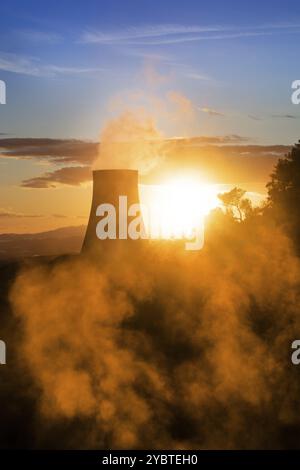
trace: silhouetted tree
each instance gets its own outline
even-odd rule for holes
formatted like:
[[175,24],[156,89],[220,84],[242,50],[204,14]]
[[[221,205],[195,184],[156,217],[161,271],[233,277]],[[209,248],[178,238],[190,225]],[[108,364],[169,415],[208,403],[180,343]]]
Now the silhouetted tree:
[[225,207],[227,211],[234,217],[233,211],[235,208],[239,215],[238,219],[241,221],[251,212],[252,206],[250,200],[246,198],[244,198],[246,191],[240,188],[235,187],[231,190],[227,192],[218,195],[218,197]]
[[267,184],[268,194],[268,209],[277,222],[281,223],[299,242],[300,228],[300,141],[299,141],[284,158],[279,159],[271,176],[271,181]]

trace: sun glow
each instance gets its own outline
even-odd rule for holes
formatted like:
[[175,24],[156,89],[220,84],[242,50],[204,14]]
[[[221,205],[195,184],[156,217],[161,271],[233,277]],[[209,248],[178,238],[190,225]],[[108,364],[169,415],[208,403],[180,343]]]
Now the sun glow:
[[216,186],[204,184],[193,178],[179,178],[162,185],[148,186],[141,186],[140,190],[142,206],[145,206],[142,210],[147,233],[151,234],[151,238],[173,239],[178,239],[191,237],[198,228],[203,225],[205,216],[214,208],[220,204],[217,195],[218,191]]

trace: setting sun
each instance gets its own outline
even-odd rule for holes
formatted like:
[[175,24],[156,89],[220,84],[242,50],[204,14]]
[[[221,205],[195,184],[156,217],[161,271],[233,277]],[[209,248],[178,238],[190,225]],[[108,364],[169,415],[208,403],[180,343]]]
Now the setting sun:
[[220,204],[217,197],[217,188],[213,185],[207,185],[194,178],[177,178],[161,185],[141,186],[140,189],[143,212],[147,232],[153,238],[160,238],[164,239],[177,238],[186,238],[191,236],[194,230],[203,224],[204,217],[215,207]]

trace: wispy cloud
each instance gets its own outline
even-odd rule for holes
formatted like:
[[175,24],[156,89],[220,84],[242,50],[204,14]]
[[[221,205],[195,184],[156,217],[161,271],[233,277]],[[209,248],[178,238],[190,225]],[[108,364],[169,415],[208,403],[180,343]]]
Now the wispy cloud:
[[283,113],[279,113],[275,114],[271,114],[259,115],[248,114],[247,117],[252,120],[257,121],[267,120],[274,119],[282,119],[295,120],[300,119],[300,116],[294,115],[295,114]]
[[247,117],[252,120],[257,121],[261,121],[263,118],[260,116],[255,115],[251,114],[248,114]]
[[275,114],[271,115],[272,118],[279,119],[299,119],[300,117],[300,116],[298,116],[291,114],[283,114],[279,113],[281,114]]
[[43,64],[38,58],[32,57],[25,57],[10,53],[0,52],[0,70],[19,74],[40,77],[54,77],[62,75],[66,75],[89,74],[103,71],[105,69],[99,68],[75,67],[62,66],[51,64]]
[[31,214],[21,213],[13,211],[14,210],[0,208],[0,219],[3,218],[38,218],[43,216],[40,214]]
[[[216,40],[234,39],[248,37],[264,36],[273,34],[272,32],[264,31],[255,31],[251,32],[243,31],[244,32],[228,33],[225,32],[220,34],[194,35],[188,35],[177,37],[163,38],[143,41],[139,41],[139,45],[149,46],[162,45],[174,44],[199,41]],[[127,40],[128,45],[132,44],[136,44],[136,42]]]
[[102,44],[119,43],[125,41],[127,42],[132,40],[134,42],[145,39],[157,38],[169,36],[181,35],[185,36],[190,34],[221,31],[219,26],[213,27],[187,26],[180,25],[163,24],[159,25],[138,27],[133,27],[118,31],[110,32],[92,31],[88,31],[83,34],[80,41],[87,43],[104,43]]
[[232,134],[227,135],[219,136],[205,136],[187,137],[189,138],[183,137],[176,137],[168,139],[167,138],[167,142],[176,142],[182,144],[180,145],[194,146],[217,145],[225,145],[229,144],[232,145],[236,145],[248,143],[251,139],[249,137]]
[[200,108],[202,112],[203,112],[211,116],[222,117],[226,116],[225,115],[225,114],[212,108],[206,107],[202,107],[204,108]]
[[32,58],[27,58],[18,56],[14,54],[0,52],[0,70],[16,73],[36,76],[39,75],[41,71],[39,66],[35,62]]
[[108,45],[145,45],[149,46],[154,45],[173,44],[193,41],[210,40],[230,39],[257,36],[262,36],[281,33],[300,33],[300,23],[290,24],[286,22],[281,24],[272,24],[244,27],[214,25],[216,26],[184,25],[168,24],[141,26],[107,32],[101,31],[87,31],[82,34],[80,41],[84,43]]
[[211,78],[210,77],[204,74],[199,73],[187,72],[186,74],[185,72],[185,77],[195,80],[209,80],[210,82]]
[[51,215],[53,216],[52,217],[61,219],[62,218],[67,218],[68,216],[64,214],[60,214],[56,213]]

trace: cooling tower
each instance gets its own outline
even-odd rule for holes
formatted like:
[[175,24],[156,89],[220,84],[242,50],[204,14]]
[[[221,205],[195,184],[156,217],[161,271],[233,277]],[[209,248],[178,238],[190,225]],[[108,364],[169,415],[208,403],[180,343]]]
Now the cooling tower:
[[[119,229],[119,196],[127,196],[127,204],[129,208],[131,204],[139,203],[138,182],[138,171],[134,170],[121,170],[97,170],[93,172],[93,195],[90,216],[82,249],[82,253],[88,253],[105,252],[106,250],[117,249],[121,246],[126,248],[133,243],[137,243],[139,241],[127,239],[123,240],[118,239]],[[102,204],[112,204],[116,210],[116,226],[117,240],[112,240],[108,239],[102,240],[97,237],[96,230],[97,225],[101,217],[96,215],[97,208]],[[130,221],[130,217],[128,217],[128,224]]]

